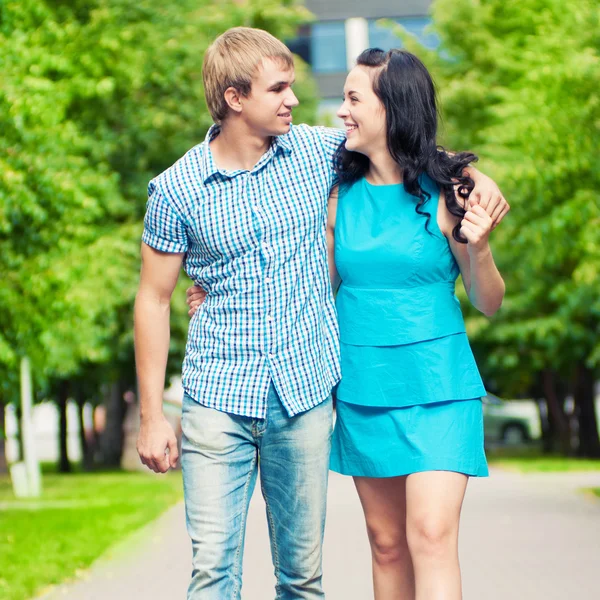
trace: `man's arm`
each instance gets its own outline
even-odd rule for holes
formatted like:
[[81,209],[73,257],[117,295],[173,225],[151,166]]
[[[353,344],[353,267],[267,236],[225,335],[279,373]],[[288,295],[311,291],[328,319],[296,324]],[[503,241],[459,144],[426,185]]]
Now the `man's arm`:
[[469,196],[469,200],[472,205],[478,205],[482,207],[492,219],[492,231],[499,224],[510,209],[510,207],[496,183],[488,176],[481,172],[473,166],[465,168],[474,183],[474,188]]
[[180,272],[184,253],[161,253],[142,242],[141,256],[142,260],[140,283],[135,303],[134,320],[135,354],[140,396],[140,430],[138,438],[137,447],[142,463],[155,472],[165,473],[168,469],[176,466],[178,454],[176,437],[172,428],[164,416],[162,408],[164,385],[170,335],[170,300]]

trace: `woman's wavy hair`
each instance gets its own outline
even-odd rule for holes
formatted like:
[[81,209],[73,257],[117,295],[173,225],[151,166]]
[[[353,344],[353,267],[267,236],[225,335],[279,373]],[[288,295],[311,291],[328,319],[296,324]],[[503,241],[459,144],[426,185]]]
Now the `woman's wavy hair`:
[[[386,118],[387,146],[392,157],[402,169],[404,187],[407,192],[418,199],[415,209],[417,213],[426,216],[426,229],[432,216],[422,208],[431,195],[420,185],[419,178],[424,172],[443,190],[448,211],[462,220],[466,212],[455,196],[455,186],[460,197],[466,201],[475,184],[463,169],[478,157],[468,151],[449,155],[437,142],[438,115],[435,88],[432,78],[423,63],[412,53],[399,49],[393,49],[387,52],[377,48],[370,48],[361,53],[357,60],[357,65],[377,69],[373,76],[373,89],[385,108]],[[369,158],[361,153],[347,150],[344,141],[337,150],[334,161],[336,172],[342,185],[353,182],[366,174],[369,167]],[[455,240],[466,244],[466,239],[460,234],[460,221],[454,228],[452,233]]]

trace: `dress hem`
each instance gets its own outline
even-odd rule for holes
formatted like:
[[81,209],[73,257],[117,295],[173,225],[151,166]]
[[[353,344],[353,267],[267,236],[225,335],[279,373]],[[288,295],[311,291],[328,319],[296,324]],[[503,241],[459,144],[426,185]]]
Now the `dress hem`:
[[423,398],[407,403],[388,403],[374,404],[370,402],[360,402],[347,399],[336,390],[335,395],[337,401],[358,406],[378,408],[406,408],[416,406],[420,406],[432,404],[451,402],[458,402],[472,400],[476,399],[480,400],[487,394],[486,390],[478,387],[476,390],[464,392],[456,397],[446,397],[423,400]]
[[338,461],[331,461],[330,470],[345,476],[356,476],[372,478],[390,478],[410,475],[415,473],[439,471],[454,472],[466,475],[470,477],[476,477],[481,478],[489,476],[489,471],[487,466],[475,466],[474,464],[462,463],[457,464],[456,460],[449,459],[445,460],[433,459],[406,461],[406,459],[401,459],[405,462],[412,462],[412,464],[404,467],[397,467],[394,465],[365,465],[350,467],[345,467]]

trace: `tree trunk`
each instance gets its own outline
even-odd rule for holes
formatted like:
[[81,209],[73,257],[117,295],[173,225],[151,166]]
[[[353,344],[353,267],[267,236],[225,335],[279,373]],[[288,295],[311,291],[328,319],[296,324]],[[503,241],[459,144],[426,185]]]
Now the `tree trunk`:
[[82,461],[85,470],[89,470],[88,458],[89,454],[89,446],[86,437],[84,415],[84,408],[85,404],[84,400],[80,396],[76,400],[78,411],[78,416],[79,438],[82,455]]
[[57,403],[59,411],[59,462],[58,469],[60,473],[67,473],[71,472],[71,466],[68,455],[68,435],[67,412],[67,405],[69,393],[69,382],[63,379],[58,386]]
[[86,398],[80,387],[76,391],[76,400],[78,408],[79,432],[82,455],[82,465],[84,470],[88,472],[93,471],[97,445],[96,433],[93,424],[90,430],[85,430],[84,411],[86,402]]
[[595,375],[593,370],[588,368],[581,362],[577,367],[575,379],[574,394],[575,404],[577,408],[579,428],[579,443],[578,454],[583,457],[600,458],[600,439],[598,433],[598,424],[595,406],[595,399],[594,395],[595,387]]
[[3,402],[0,402],[0,474],[4,474],[7,473],[8,469],[6,457],[6,448],[5,444],[6,440],[5,423],[5,406]]
[[124,391],[124,387],[121,382],[113,382],[108,388],[104,398],[106,414],[105,428],[102,434],[101,442],[103,463],[108,467],[119,467],[121,462],[124,438],[123,425],[126,409],[126,405],[123,397]]
[[564,412],[564,395],[559,391],[560,384],[556,372],[550,369],[546,369],[541,374],[544,393],[548,410],[548,430],[544,435],[544,451],[553,452],[558,449],[564,455],[568,455],[572,454],[570,425],[568,419]]
[[547,400],[545,397],[537,398],[538,413],[540,418],[541,428],[541,432],[542,450],[543,454],[553,454],[558,450],[556,441],[557,437],[556,427],[555,426],[554,421],[549,412],[549,405]]
[[19,404],[16,411],[16,415],[18,427],[17,434],[18,460],[23,462],[25,455],[24,449],[23,434],[23,427],[22,412],[21,405]]

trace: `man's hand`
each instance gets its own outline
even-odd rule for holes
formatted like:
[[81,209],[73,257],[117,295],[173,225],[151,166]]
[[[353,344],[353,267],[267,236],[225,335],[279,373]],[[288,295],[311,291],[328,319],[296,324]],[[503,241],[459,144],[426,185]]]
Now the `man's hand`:
[[186,290],[186,301],[189,307],[188,315],[191,317],[196,312],[199,307],[204,301],[207,294],[201,287],[197,286],[193,286]]
[[156,473],[165,473],[171,468],[175,468],[179,455],[177,445],[177,440],[173,429],[162,413],[161,415],[151,418],[142,418],[137,443],[137,450],[142,463]]
[[467,209],[471,209],[477,205],[483,208],[492,221],[492,225],[491,230],[495,229],[509,211],[510,207],[495,182],[490,178],[473,167],[465,169],[474,182],[475,186],[469,197]]

